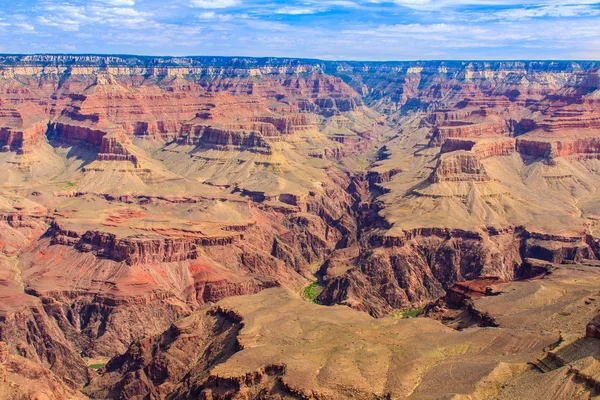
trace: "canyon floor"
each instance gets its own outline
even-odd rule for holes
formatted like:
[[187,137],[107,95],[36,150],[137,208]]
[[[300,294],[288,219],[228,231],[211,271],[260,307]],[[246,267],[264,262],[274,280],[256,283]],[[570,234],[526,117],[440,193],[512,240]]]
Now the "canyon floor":
[[237,58],[34,55],[0,56],[0,398],[47,399],[91,398],[100,399],[324,399],[471,398],[475,399],[592,398],[598,390],[600,338],[600,69],[594,62],[447,62],[383,63]]

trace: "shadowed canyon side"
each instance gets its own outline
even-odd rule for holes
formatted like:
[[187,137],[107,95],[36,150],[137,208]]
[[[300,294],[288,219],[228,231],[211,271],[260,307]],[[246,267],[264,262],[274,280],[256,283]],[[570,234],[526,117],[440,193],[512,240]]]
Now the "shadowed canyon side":
[[[483,396],[486,379],[505,385],[493,395],[507,396],[522,386],[534,392],[544,378],[527,369],[527,362],[544,361],[537,368],[565,379],[559,390],[586,391],[567,375],[549,350],[563,332],[590,347],[600,325],[594,317],[595,287],[575,284],[572,275],[594,282],[600,249],[600,175],[600,64],[589,62],[332,62],[309,60],[200,57],[179,58],[41,55],[0,57],[0,294],[0,338],[16,362],[46,369],[42,385],[60,383],[66,392],[86,386],[83,392],[96,398],[169,398],[226,398],[244,392],[250,399],[273,393],[286,398],[360,398],[406,396],[433,398],[443,392],[441,363],[484,372],[451,393]],[[420,331],[429,335],[421,350],[407,357],[384,338],[371,337],[373,328],[392,336],[408,335],[402,345],[411,346]],[[323,344],[308,350],[313,367],[293,363],[301,351],[275,335],[276,329],[289,330],[291,341]],[[520,318],[544,307],[556,314],[556,326],[544,325],[534,332]],[[297,300],[295,294],[317,279],[321,290],[316,302],[347,307],[324,308]],[[429,319],[391,322],[388,315],[425,306]],[[501,307],[512,298],[540,300],[531,307],[504,313]],[[365,369],[378,359],[386,366],[386,381],[375,382]],[[561,319],[557,304],[574,305],[572,325]],[[468,348],[467,342],[482,343],[502,341],[496,349]],[[400,371],[407,362],[422,363],[417,372]],[[276,320],[283,313],[298,314],[299,321]],[[452,343],[445,349],[425,349],[445,339]],[[328,327],[327,320],[340,318],[347,327]],[[88,367],[111,359],[99,374]],[[328,337],[340,338],[340,347],[328,347]],[[340,331],[358,329],[359,338]],[[474,325],[501,327],[492,332]],[[345,388],[333,384],[344,376]],[[457,333],[451,327],[469,328]]]

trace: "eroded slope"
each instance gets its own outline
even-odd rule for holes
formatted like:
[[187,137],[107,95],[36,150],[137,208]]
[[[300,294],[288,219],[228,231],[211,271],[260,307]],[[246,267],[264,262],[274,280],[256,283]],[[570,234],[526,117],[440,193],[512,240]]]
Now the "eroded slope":
[[[497,328],[477,327],[456,331],[431,318],[376,319],[344,307],[325,307],[307,303],[296,294],[282,289],[269,289],[256,295],[230,298],[209,309],[197,312],[175,324],[161,336],[142,340],[133,344],[125,354],[113,359],[85,391],[94,398],[104,398],[116,390],[134,398],[148,396],[152,398],[319,398],[444,398],[458,395],[478,398],[519,398],[518,393],[534,393],[541,390],[550,398],[559,398],[565,394],[587,396],[592,392],[596,372],[562,365],[584,362],[583,358],[594,356],[598,340],[583,338],[586,324],[597,309],[597,282],[600,278],[597,268],[589,266],[564,266],[547,264],[550,274],[533,280],[506,284],[492,284],[494,295],[473,298],[475,309],[497,322]],[[589,374],[587,383],[580,375]],[[587,346],[588,350],[572,351]],[[209,343],[213,351],[205,351]]]
[[[455,62],[407,63],[336,63],[302,60],[69,56],[8,56],[0,59],[1,228],[0,233],[2,296],[0,339],[7,342],[11,351],[49,367],[73,387],[87,383],[91,372],[85,364],[123,352],[138,336],[155,336],[207,303],[279,286],[295,292],[317,278],[323,289],[317,300],[325,304],[344,304],[381,318],[395,311],[421,307],[452,292],[454,284],[481,278],[505,282],[529,276],[528,257],[555,263],[591,263],[598,257],[597,208],[599,136],[598,66],[593,63],[477,63]],[[413,374],[397,382],[383,383],[345,371],[357,380],[336,388],[331,377],[292,386],[302,391],[313,385],[331,396],[346,394],[346,386],[357,395],[419,392]],[[157,395],[188,392],[160,368],[130,377],[110,389],[115,397],[122,389],[137,393],[139,386]],[[281,310],[304,308],[288,296],[260,312],[266,343],[276,349],[267,327]],[[196,355],[196,383],[208,378],[206,364],[218,362],[240,349],[223,345],[219,356]],[[216,315],[201,318],[203,341],[222,328],[225,336],[239,328],[235,321],[228,325]],[[408,345],[418,339],[410,324],[401,329],[387,323],[380,326],[387,336],[372,345],[395,354],[387,337],[406,329]],[[481,333],[457,334],[432,321],[419,323],[433,334],[457,335],[457,343],[479,342]],[[268,383],[280,389],[281,360],[255,367],[269,375]],[[440,354],[430,340],[431,354],[424,350],[416,357],[426,364]],[[362,339],[333,324],[334,333],[351,341]],[[431,396],[444,382],[433,380],[422,396]],[[154,339],[137,345],[142,353],[156,344]],[[356,363],[356,348],[340,361]],[[475,381],[464,382],[465,392],[477,391]],[[493,353],[491,369],[505,363]],[[325,368],[329,360],[320,355],[313,360]],[[318,320],[325,325],[342,310]],[[462,360],[484,357],[475,350]],[[311,375],[299,367],[292,375]],[[335,340],[323,332],[318,341]],[[112,365],[124,374],[130,367]],[[315,352],[331,352],[327,345]],[[303,332],[293,340],[306,340]]]

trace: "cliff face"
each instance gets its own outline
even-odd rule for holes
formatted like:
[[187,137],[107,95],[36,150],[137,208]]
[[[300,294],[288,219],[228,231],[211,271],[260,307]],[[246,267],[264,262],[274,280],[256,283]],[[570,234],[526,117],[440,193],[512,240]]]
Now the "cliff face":
[[[489,325],[496,321],[507,325],[489,329],[469,329],[453,330],[430,318],[384,318],[376,320],[344,307],[323,307],[305,302],[292,293],[281,289],[271,289],[256,295],[228,299],[209,309],[196,312],[174,324],[161,334],[135,341],[125,353],[112,359],[84,391],[92,398],[110,398],[121,396],[136,399],[201,398],[224,399],[242,397],[253,399],[276,397],[327,399],[385,398],[436,397],[441,391],[448,395],[483,397],[490,394],[490,382],[494,382],[493,393],[500,398],[518,397],[519,392],[527,391],[527,398],[542,390],[549,396],[577,393],[586,395],[594,390],[586,384],[593,382],[593,360],[581,366],[582,358],[577,349],[593,350],[598,340],[581,338],[572,345],[559,348],[553,346],[561,337],[560,332],[577,333],[558,317],[565,308],[553,307],[552,300],[541,300],[534,281],[508,284],[507,290],[532,302],[535,318],[521,318],[519,306],[504,292],[495,292],[505,286],[504,282],[490,278],[472,282],[455,289],[456,297],[468,298],[473,314],[484,315]],[[544,282],[553,289],[568,283],[568,270],[558,267],[555,276]],[[585,318],[594,307],[577,305],[572,308],[573,319]],[[547,375],[518,365],[532,361],[549,370]],[[592,290],[569,294],[571,302],[580,302]],[[577,275],[598,282],[598,273],[587,270]],[[552,363],[552,359],[577,362],[566,366]],[[571,375],[574,369],[588,375],[588,379]],[[450,377],[462,376],[460,387]],[[554,382],[557,373],[561,376],[560,382]],[[535,322],[535,329],[530,328],[528,322]]]
[[[242,61],[224,65],[189,60],[187,67],[174,65],[152,66],[152,62],[117,57],[2,57],[0,136],[7,176],[1,180],[10,197],[0,201],[1,214],[8,224],[1,241],[3,298],[15,300],[3,302],[0,338],[7,342],[11,353],[34,360],[55,372],[74,387],[87,383],[89,371],[83,360],[109,356],[125,350],[134,337],[161,332],[171,323],[206,303],[281,285],[299,290],[310,277],[313,266],[356,231],[351,218],[346,221],[353,199],[345,190],[350,178],[340,170],[356,168],[355,145],[344,145],[329,138],[339,132],[322,130],[326,120],[352,111],[354,119],[344,126],[344,135],[373,137],[360,145],[370,147],[387,129],[377,124],[377,114],[367,110],[356,93],[339,78],[323,74],[319,66],[248,66]],[[326,156],[314,159],[315,150]]]
[[[279,286],[297,291],[317,277],[324,288],[318,299],[325,304],[344,304],[378,317],[400,310],[422,306],[441,297],[457,283],[485,277],[508,281],[526,276],[524,259],[534,258],[556,263],[581,263],[598,258],[598,166],[600,151],[598,81],[595,63],[531,62],[466,63],[462,62],[398,63],[331,62],[287,59],[60,56],[0,56],[0,165],[3,169],[0,200],[0,277],[3,281],[0,334],[12,353],[45,365],[74,387],[89,382],[85,361],[129,351],[146,362],[150,350],[177,333],[128,345],[139,336],[159,335],[175,321],[210,303]],[[145,392],[165,394],[189,371],[181,365],[170,382],[159,364],[141,373],[124,359],[109,365],[111,371],[131,378],[109,387],[110,393],[138,393],[133,378],[142,382]],[[245,381],[206,375],[205,366],[198,370],[207,391],[217,396],[248,384],[260,391],[286,374],[278,363],[262,365]],[[225,337],[240,329],[239,323],[212,315],[200,325]],[[222,354],[189,353],[191,363],[209,364],[231,353],[233,345],[227,339]]]

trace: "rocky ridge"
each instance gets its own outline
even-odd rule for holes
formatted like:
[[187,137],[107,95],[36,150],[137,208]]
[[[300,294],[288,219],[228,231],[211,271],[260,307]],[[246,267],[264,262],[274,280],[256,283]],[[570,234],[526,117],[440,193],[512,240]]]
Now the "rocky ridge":
[[[2,234],[2,277],[8,298],[23,299],[5,304],[0,334],[12,352],[44,364],[74,387],[90,381],[84,360],[121,354],[139,336],[158,335],[174,322],[206,304],[279,286],[297,291],[317,276],[324,289],[318,299],[325,304],[343,304],[379,317],[436,301],[462,282],[487,277],[508,281],[525,277],[529,257],[559,264],[589,262],[598,258],[597,207],[598,78],[595,63],[515,62],[341,63],[306,60],[225,58],[161,58],[101,56],[4,56],[0,58],[0,161],[7,173],[0,181],[5,194],[0,203],[5,228]],[[277,362],[258,374],[283,375]]]

